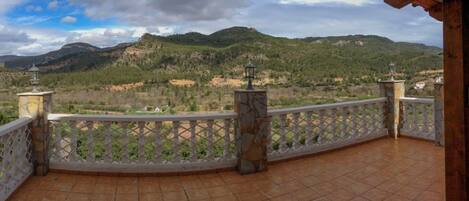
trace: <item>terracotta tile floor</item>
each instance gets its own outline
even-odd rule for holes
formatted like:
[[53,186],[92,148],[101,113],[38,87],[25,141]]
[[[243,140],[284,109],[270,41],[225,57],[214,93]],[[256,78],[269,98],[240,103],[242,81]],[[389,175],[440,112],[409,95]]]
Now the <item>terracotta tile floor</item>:
[[428,142],[402,138],[397,141],[390,139],[382,139],[364,144],[328,153],[275,164],[270,166],[268,171],[252,175],[242,176],[233,171],[185,176],[143,177],[120,177],[75,175],[51,173],[45,177],[31,177],[9,200],[30,200],[34,201],[49,200],[100,200],[122,201],[127,200],[156,201],[209,200],[229,201],[234,200],[273,200],[286,201],[290,200],[339,201],[345,200],[358,201],[398,200],[403,201],[413,200],[420,201],[444,200],[444,149]]

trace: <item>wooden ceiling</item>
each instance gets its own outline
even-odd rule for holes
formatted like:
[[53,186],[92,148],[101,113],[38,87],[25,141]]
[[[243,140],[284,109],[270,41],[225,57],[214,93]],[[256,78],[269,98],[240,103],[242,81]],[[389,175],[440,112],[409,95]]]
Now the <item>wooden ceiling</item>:
[[443,0],[384,0],[384,2],[394,7],[399,9],[404,7],[410,4],[415,7],[420,6],[426,10],[429,14],[431,16],[436,19],[442,22],[443,14],[442,8]]

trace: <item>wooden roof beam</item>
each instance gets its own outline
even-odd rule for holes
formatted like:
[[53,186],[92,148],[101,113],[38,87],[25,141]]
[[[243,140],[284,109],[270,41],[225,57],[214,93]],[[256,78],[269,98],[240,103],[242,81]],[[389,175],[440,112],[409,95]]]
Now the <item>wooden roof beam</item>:
[[442,21],[443,17],[442,5],[443,0],[384,0],[384,2],[396,8],[400,9],[410,4],[411,4],[415,7],[419,6],[423,8],[425,11],[429,12],[429,15],[434,18],[440,21]]
[[406,6],[411,3],[412,3],[412,0],[384,0],[384,2],[394,7],[395,8],[401,9],[402,8]]
[[428,9],[428,11],[431,17],[432,17],[440,21],[444,20],[443,19],[443,7],[442,3],[438,3],[440,4],[437,4]]
[[422,7],[426,10],[427,10],[436,5],[441,4],[443,4],[437,0],[413,0],[413,4],[416,4]]

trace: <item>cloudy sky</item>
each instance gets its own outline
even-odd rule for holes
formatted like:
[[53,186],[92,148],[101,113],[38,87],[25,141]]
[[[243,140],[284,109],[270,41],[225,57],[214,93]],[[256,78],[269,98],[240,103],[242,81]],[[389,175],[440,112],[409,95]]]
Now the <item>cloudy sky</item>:
[[73,42],[86,42],[101,47],[112,46],[122,42],[136,41],[143,33],[149,33],[163,35],[193,31],[209,34],[217,30],[233,26],[244,26],[253,27],[262,32],[277,36],[292,37],[323,36],[361,34],[371,34],[385,36],[397,41],[415,42],[438,46],[442,46],[442,24],[431,18],[422,9],[409,6],[401,10],[394,9],[387,5],[381,0],[0,0],[0,55],[12,54],[21,55],[33,55],[43,53],[60,48],[62,45]]

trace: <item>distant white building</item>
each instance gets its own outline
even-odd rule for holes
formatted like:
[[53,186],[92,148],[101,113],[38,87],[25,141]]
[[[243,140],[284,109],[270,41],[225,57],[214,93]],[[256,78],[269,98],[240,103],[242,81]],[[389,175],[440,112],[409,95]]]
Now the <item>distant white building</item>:
[[421,82],[417,82],[414,87],[414,89],[419,90],[423,89],[424,87],[425,89],[426,83],[422,81]]
[[154,112],[159,113],[163,112],[162,111],[161,108],[157,107],[156,107],[154,111]]

